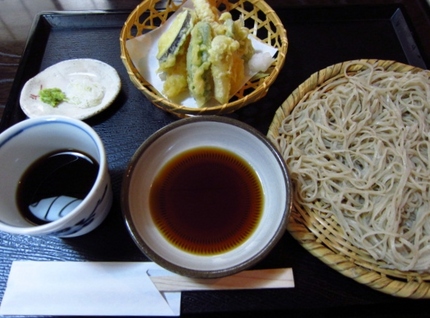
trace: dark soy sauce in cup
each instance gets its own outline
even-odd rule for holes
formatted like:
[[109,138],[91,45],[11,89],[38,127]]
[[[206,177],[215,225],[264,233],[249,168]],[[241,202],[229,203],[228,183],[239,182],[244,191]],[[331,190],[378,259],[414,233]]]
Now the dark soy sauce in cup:
[[96,179],[99,168],[99,163],[89,155],[79,151],[69,150],[62,150],[46,154],[30,165],[21,177],[17,191],[17,203],[20,211],[24,218],[34,224],[38,225],[48,223],[64,216],[80,203],[90,191]]
[[180,154],[169,161],[156,176],[150,191],[150,207],[153,220],[165,238],[173,245],[187,252],[200,255],[214,255],[231,250],[243,243],[253,232],[260,221],[264,202],[264,197],[259,178],[253,168],[243,159],[231,152],[221,149],[210,147],[202,147],[189,150]]

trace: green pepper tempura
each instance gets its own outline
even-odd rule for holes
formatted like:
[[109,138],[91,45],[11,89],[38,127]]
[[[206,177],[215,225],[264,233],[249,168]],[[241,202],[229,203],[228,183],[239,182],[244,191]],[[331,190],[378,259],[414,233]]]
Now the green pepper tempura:
[[41,89],[39,93],[42,102],[46,103],[52,106],[52,107],[56,107],[62,102],[66,100],[66,96],[62,91],[61,89],[57,88],[49,88],[45,89]]

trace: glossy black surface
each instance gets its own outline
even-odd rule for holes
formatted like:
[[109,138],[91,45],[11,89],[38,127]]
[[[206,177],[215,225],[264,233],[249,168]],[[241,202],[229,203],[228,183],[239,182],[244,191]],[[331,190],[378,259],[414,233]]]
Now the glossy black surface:
[[[86,57],[102,60],[117,69],[122,82],[121,92],[109,109],[85,121],[96,129],[105,144],[114,193],[113,207],[105,222],[96,230],[82,237],[70,239],[60,239],[52,237],[22,237],[0,233],[0,299],[3,295],[11,263],[15,260],[104,261],[147,261],[134,244],[126,230],[120,207],[120,191],[123,173],[130,158],[141,143],[160,127],[179,119],[153,106],[131,83],[120,59],[119,32],[129,12],[110,11],[102,13],[84,13],[76,14],[52,13],[39,15],[20,64],[0,125],[0,131],[25,118],[18,104],[19,92],[25,81],[50,65],[66,59]],[[428,43],[414,32],[415,27],[403,5],[399,3],[380,5],[323,6],[317,7],[279,5],[276,9],[288,32],[289,48],[285,65],[276,81],[264,99],[229,116],[250,124],[265,134],[276,110],[294,89],[313,73],[332,64],[346,60],[364,58],[388,59],[420,66],[430,65]],[[332,317],[369,317],[376,316],[399,317],[422,316],[424,309],[430,308],[430,300],[412,300],[393,297],[373,290],[339,274],[308,253],[287,233],[274,249],[256,268],[293,267],[296,287],[292,289],[268,290],[184,292],[182,296],[182,315],[189,316],[196,314],[218,316],[243,314],[298,317],[313,315]]]

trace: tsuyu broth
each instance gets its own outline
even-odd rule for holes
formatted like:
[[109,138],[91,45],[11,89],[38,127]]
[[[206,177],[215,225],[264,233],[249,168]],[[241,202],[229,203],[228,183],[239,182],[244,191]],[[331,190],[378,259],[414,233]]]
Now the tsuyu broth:
[[43,156],[31,164],[24,173],[19,182],[16,198],[18,207],[22,216],[30,222],[37,225],[48,223],[62,217],[67,214],[83,200],[90,191],[93,186],[98,174],[99,166],[98,162],[89,155],[80,151],[70,150],[62,150],[49,153]]
[[151,215],[156,225],[165,238],[173,245],[192,254],[205,255],[213,255],[229,251],[240,245],[249,238],[256,228],[261,218],[264,201],[263,190],[258,176],[254,170],[245,160],[231,152],[213,147],[200,147],[183,152],[172,159],[160,170],[151,186],[150,195],[150,205]]

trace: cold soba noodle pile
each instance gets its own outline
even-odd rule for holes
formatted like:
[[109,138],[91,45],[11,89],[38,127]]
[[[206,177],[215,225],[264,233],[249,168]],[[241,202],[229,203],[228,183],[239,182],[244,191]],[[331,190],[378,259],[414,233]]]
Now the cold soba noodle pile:
[[363,61],[365,70],[351,75],[345,73],[313,92],[300,102],[283,121],[277,141],[289,168],[294,183],[296,207],[309,209],[322,218],[333,217],[339,224],[351,244],[365,250],[376,260],[383,260],[389,268],[403,270],[430,271],[430,76],[430,72],[424,71],[416,73],[406,72],[385,71]]

